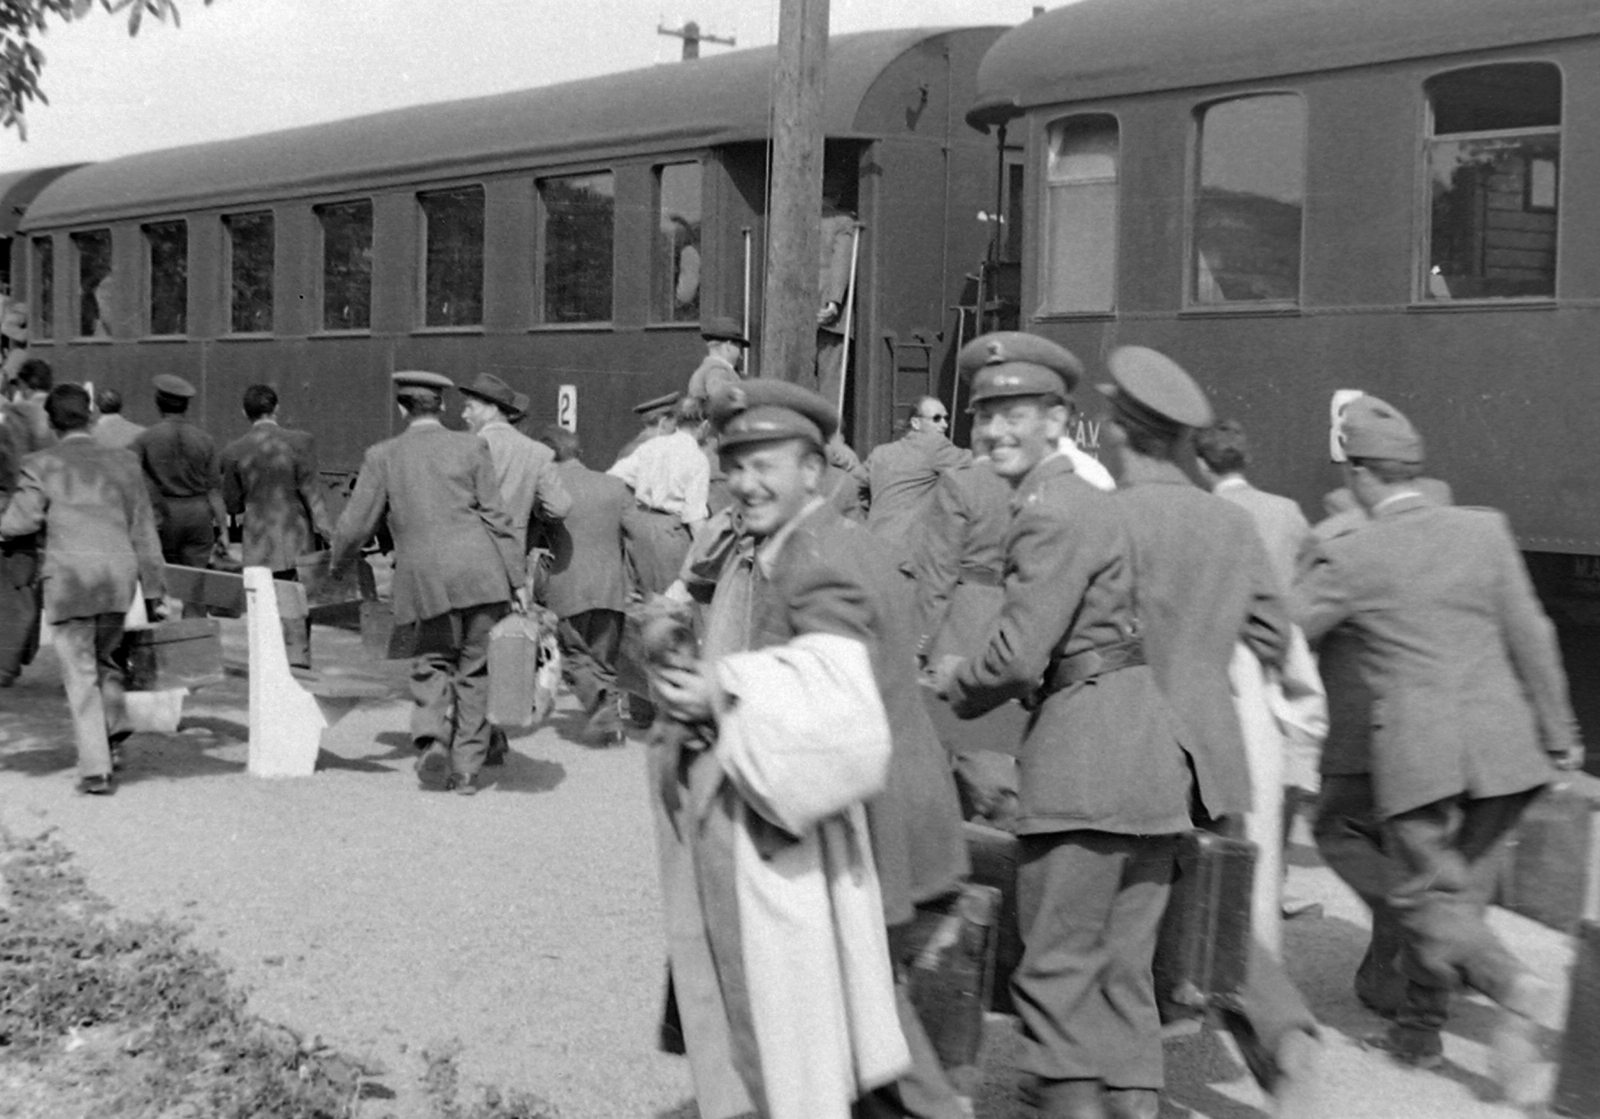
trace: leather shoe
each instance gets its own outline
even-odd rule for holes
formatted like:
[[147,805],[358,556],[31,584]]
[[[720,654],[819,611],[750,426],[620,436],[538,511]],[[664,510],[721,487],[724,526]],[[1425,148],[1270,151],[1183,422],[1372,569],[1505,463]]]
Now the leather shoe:
[[459,775],[451,775],[446,781],[444,786],[445,790],[461,796],[474,796],[480,791],[475,778]]
[[1437,1033],[1392,1026],[1389,1030],[1369,1036],[1361,1040],[1362,1047],[1386,1053],[1396,1063],[1406,1067],[1422,1070],[1436,1070],[1444,1064],[1442,1041]]
[[85,777],[78,782],[77,788],[80,793],[92,795],[112,795],[115,790],[115,784],[111,774],[100,774]]
[[448,750],[436,741],[429,744],[417,760],[416,769],[420,785],[425,789],[437,791],[445,788],[450,774],[450,759]]

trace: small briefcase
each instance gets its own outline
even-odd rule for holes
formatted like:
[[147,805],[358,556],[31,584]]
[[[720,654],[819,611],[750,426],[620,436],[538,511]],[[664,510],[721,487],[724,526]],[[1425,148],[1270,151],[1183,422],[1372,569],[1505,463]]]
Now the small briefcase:
[[1257,850],[1254,843],[1194,829],[1178,837],[1172,889],[1159,932],[1154,964],[1155,991],[1163,1022],[1203,1016],[1209,1007],[1237,1007],[1244,986],[1251,939],[1251,898]]
[[147,627],[125,630],[122,651],[127,667],[126,689],[136,691],[157,691],[185,688],[193,689],[224,680],[220,624],[215,618],[204,617],[167,620]]
[[1015,1014],[1010,990],[1011,975],[1021,960],[1023,948],[1018,919],[1016,888],[1019,840],[1015,834],[972,821],[963,824],[969,858],[970,882],[995,888],[999,895],[999,909],[996,921],[995,965],[989,1008],[1000,1013]]
[[531,726],[543,719],[553,704],[555,680],[559,680],[559,654],[551,626],[543,625],[539,617],[514,613],[500,620],[490,631],[488,655],[488,714],[490,722],[500,728],[519,728]]
[[1556,784],[1529,805],[1511,838],[1509,852],[1500,877],[1500,905],[1561,932],[1577,932],[1590,875],[1595,872],[1591,850],[1600,840],[1600,779],[1582,773],[1564,774]]
[[941,1065],[966,1095],[982,1080],[978,1065],[985,1012],[991,1000],[1002,893],[994,887],[968,882],[954,895],[931,906],[918,907],[901,943],[908,995]]

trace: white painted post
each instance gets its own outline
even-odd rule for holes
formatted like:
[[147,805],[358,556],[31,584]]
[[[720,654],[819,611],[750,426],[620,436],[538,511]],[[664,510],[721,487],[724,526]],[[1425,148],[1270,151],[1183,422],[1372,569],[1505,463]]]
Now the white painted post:
[[322,732],[330,723],[319,702],[291,674],[283,641],[278,597],[270,569],[254,566],[243,571],[247,610],[247,644],[249,667],[248,731],[248,772],[257,777],[311,776],[314,771]]

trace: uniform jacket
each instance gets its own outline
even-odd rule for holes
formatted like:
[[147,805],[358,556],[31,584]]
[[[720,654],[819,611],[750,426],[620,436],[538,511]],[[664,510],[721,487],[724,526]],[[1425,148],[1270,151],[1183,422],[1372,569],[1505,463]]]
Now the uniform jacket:
[[131,422],[118,413],[102,415],[91,430],[96,441],[108,446],[120,448],[128,448],[140,434],[147,430],[144,426]]
[[131,452],[99,445],[88,432],[78,432],[23,460],[18,487],[0,519],[0,536],[9,538],[43,531],[43,580],[46,617],[53,622],[126,611],[133,601],[136,579],[141,582],[145,597],[156,597],[164,592],[164,566],[149,499]]
[[1394,498],[1374,510],[1370,526],[1324,542],[1294,590],[1294,615],[1313,641],[1345,621],[1361,636],[1361,671],[1372,694],[1372,767],[1379,816],[1385,818],[1453,795],[1485,797],[1515,793],[1544,784],[1552,775],[1545,753],[1563,753],[1578,741],[1553,629],[1538,603],[1507,524],[1495,511],[1437,506],[1418,493]]
[[874,851],[884,896],[884,913],[891,926],[911,919],[913,905],[952,892],[968,871],[960,808],[947,754],[938,740],[917,684],[910,590],[884,545],[858,524],[844,519],[824,503],[804,516],[787,537],[751,596],[751,649],[786,643],[801,633],[828,633],[854,638],[867,644],[893,739],[887,788],[867,805]]
[[739,372],[730,363],[718,356],[708,353],[691,375],[685,395],[703,401],[709,400],[721,387],[738,384],[741,379]]
[[867,526],[884,539],[903,547],[909,546],[915,530],[931,499],[933,490],[942,472],[962,466],[971,461],[971,452],[956,447],[943,435],[936,432],[911,430],[901,439],[875,447],[865,462],[869,480],[870,499]]
[[494,421],[485,425],[477,434],[488,446],[503,507],[510,518],[517,537],[527,547],[534,517],[547,524],[558,521],[567,514],[572,502],[554,468],[554,452],[546,444],[533,440],[503,421]]
[[1292,499],[1258,490],[1241,476],[1228,476],[1212,490],[1215,495],[1244,508],[1253,518],[1280,586],[1286,590],[1293,582],[1297,560],[1306,546],[1310,533],[1309,525],[1298,504]]
[[1012,489],[986,459],[976,461],[943,474],[936,485],[932,502],[916,536],[909,567],[914,583],[923,643],[933,661],[942,653],[959,653],[988,629],[1004,600],[1000,585],[1004,570],[1006,532],[1010,525]]
[[1199,489],[1175,465],[1128,457],[1121,487],[1111,498],[1118,503],[1133,546],[1136,607],[1146,657],[1182,728],[1181,739],[1197,775],[1201,800],[1211,817],[1243,813],[1251,807],[1251,787],[1245,751],[1228,676],[1236,642],[1243,640],[1265,665],[1281,664],[1291,636],[1285,600],[1251,516],[1238,506]]
[[472,606],[507,602],[525,577],[525,551],[501,505],[487,445],[475,435],[446,430],[436,418],[414,420],[406,431],[367,450],[354,491],[338,522],[331,558],[335,567],[352,559],[386,514],[395,545],[393,606],[396,623],[410,623]]
[[[1127,534],[1117,500],[1077,478],[1067,458],[1056,454],[1035,465],[1016,491],[1006,542],[1004,605],[978,646],[983,651],[960,666],[948,692],[954,713],[966,719],[981,715],[1008,700],[1032,696],[1053,659],[1119,643],[1135,631],[1133,573]],[[1019,755],[1020,830],[1029,833],[1093,830],[1127,834],[1168,834],[1188,829],[1189,780],[1178,738],[1178,726],[1148,667],[1134,665],[1052,693],[1032,716]]]
[[544,538],[553,555],[546,581],[545,604],[561,619],[594,609],[624,610],[626,603],[627,582],[622,553],[622,518],[633,503],[627,488],[620,480],[587,467],[575,459],[554,464],[553,472],[572,501],[564,519],[545,527]]
[[166,417],[140,434],[129,447],[138,457],[150,489],[150,495],[159,512],[164,500],[201,497],[220,486],[220,460],[213,438],[184,415]]
[[257,419],[249,432],[228,444],[221,453],[222,494],[228,513],[243,516],[242,563],[247,566],[265,566],[276,572],[294,568],[299,557],[315,550],[312,530],[331,538],[333,527],[324,504],[313,435],[307,432],[284,428],[271,419]]

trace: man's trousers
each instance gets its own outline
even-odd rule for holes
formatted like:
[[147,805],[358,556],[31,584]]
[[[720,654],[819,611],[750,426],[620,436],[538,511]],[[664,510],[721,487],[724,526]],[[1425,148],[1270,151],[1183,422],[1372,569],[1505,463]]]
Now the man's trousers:
[[488,718],[488,652],[490,629],[509,612],[509,604],[501,602],[464,608],[424,620],[417,625],[418,654],[413,661],[410,690],[414,704],[410,725],[412,741],[421,750],[436,742],[450,750],[453,774],[463,778],[473,778],[481,768],[491,740]]
[[1485,798],[1456,795],[1393,816],[1385,822],[1390,847],[1405,876],[1389,896],[1405,933],[1401,964],[1408,982],[1406,1000],[1395,1021],[1403,1031],[1435,1035],[1446,1020],[1450,995],[1459,983],[1467,985],[1502,1005],[1509,1005],[1516,979],[1526,970],[1490,929],[1485,919],[1505,839],[1543,786],[1521,792]]
[[1370,908],[1373,920],[1370,944],[1354,980],[1357,997],[1381,1013],[1393,1013],[1404,998],[1405,982],[1398,965],[1403,933],[1398,916],[1389,904],[1388,897],[1405,875],[1401,867],[1384,849],[1383,826],[1377,819],[1370,774],[1324,774],[1312,833],[1323,860]]
[[1025,954],[1012,979],[1012,991],[1028,1044],[1021,1063],[1026,1070],[1046,1080],[1097,1080],[1112,1088],[1160,1089],[1164,1081],[1159,1017],[1151,968],[1160,924],[1169,897],[1174,867],[1174,836],[1125,836],[1091,830],[1021,836],[1017,888],[1019,923]]
[[588,715],[593,715],[606,697],[616,694],[616,667],[624,630],[624,614],[618,610],[592,609],[559,620],[557,632],[567,682]]
[[67,619],[52,625],[52,640],[59,660],[75,734],[80,777],[108,776],[112,771],[111,741],[125,736],[128,730],[124,701],[124,675],[117,656],[122,641],[124,613],[107,613],[81,618]]
[[37,651],[40,621],[41,587],[37,580],[38,559],[34,537],[23,541],[0,542],[0,683],[10,682],[30,662]]

